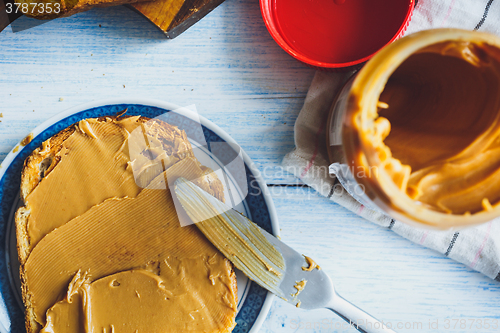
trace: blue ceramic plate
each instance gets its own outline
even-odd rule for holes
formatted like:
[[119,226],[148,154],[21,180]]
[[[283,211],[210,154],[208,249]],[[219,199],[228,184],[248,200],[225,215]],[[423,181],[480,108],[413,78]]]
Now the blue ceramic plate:
[[[192,144],[203,143],[195,156],[204,164],[209,161],[212,166],[219,166],[218,174],[226,179],[226,184],[234,197],[240,195],[240,203],[235,208],[269,232],[277,236],[279,231],[276,213],[264,181],[246,153],[242,149],[237,150],[244,163],[245,172],[231,174],[221,161],[225,157],[214,154],[211,148],[222,143],[232,147],[238,147],[235,141],[226,133],[213,123],[191,111],[172,104],[159,101],[131,99],[127,99],[99,101],[73,108],[50,119],[33,130],[33,140],[25,147],[18,145],[9,153],[0,166],[0,259],[0,298],[0,332],[25,332],[23,309],[20,296],[19,273],[13,216],[20,203],[19,197],[20,175],[25,158],[45,140],[74,123],[82,119],[113,115],[127,108],[127,115],[140,115],[150,118],[159,117],[185,130]],[[272,295],[237,271],[238,289],[238,313],[236,319],[237,325],[233,332],[238,333],[257,332],[268,312],[272,302]],[[234,191],[242,181],[246,182],[248,194],[243,195],[244,191]]]

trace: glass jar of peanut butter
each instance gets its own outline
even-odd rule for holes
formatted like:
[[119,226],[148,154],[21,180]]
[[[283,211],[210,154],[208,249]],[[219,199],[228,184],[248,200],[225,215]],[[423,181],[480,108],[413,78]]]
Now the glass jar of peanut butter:
[[439,29],[419,32],[400,39],[379,52],[347,83],[334,104],[327,130],[330,159],[338,166],[336,173],[344,186],[352,194],[363,203],[383,212],[396,219],[407,223],[444,229],[457,228],[485,222],[500,216],[500,38],[490,34],[454,29]]

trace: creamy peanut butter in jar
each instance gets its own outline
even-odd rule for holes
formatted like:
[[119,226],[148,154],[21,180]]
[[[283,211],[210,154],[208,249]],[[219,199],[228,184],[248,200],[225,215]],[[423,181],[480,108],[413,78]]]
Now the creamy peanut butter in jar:
[[[500,38],[490,34],[452,29],[440,29],[419,32],[400,39],[377,53],[342,90],[334,104],[328,130],[330,134],[328,144],[332,161],[342,161],[339,180],[352,192],[358,187],[358,193],[351,193],[361,201],[403,222],[442,229],[457,228],[489,221],[500,215]],[[349,177],[356,185],[350,184]]]

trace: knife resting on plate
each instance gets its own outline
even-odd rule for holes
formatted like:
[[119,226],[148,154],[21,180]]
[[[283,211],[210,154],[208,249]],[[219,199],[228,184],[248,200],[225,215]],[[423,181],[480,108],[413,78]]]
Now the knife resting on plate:
[[188,180],[180,178],[175,181],[175,191],[177,198],[189,217],[209,240],[239,269],[252,280],[284,300],[298,307],[309,310],[322,308],[326,308],[334,312],[348,322],[350,326],[361,332],[372,333],[395,333],[392,329],[349,302],[337,294],[328,275],[315,264],[311,259],[300,254],[227,205],[212,196]]

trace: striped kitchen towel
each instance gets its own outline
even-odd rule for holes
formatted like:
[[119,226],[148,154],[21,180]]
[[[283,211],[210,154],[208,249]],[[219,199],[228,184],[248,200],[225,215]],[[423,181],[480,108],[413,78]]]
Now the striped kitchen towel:
[[[480,272],[493,279],[500,281],[500,220],[495,220],[477,227],[465,229],[461,231],[431,231],[408,226],[374,210],[369,209],[359,203],[345,191],[334,191],[338,186],[336,178],[328,174],[328,159],[326,151],[325,125],[327,116],[335,95],[349,76],[349,73],[327,73],[318,71],[313,80],[302,109],[295,124],[295,149],[284,157],[283,164],[284,168],[298,177],[305,183],[317,190],[322,195],[328,197],[333,201],[340,204],[361,216],[384,227],[391,229],[398,234],[414,242],[435,250]],[[414,13],[406,34],[410,34],[417,31],[434,28],[451,27],[489,32],[500,36],[500,0],[418,0]]]

